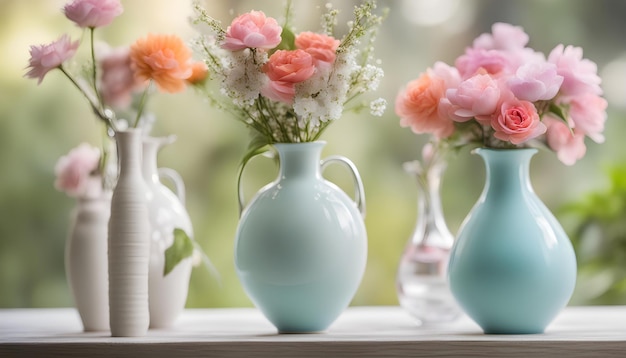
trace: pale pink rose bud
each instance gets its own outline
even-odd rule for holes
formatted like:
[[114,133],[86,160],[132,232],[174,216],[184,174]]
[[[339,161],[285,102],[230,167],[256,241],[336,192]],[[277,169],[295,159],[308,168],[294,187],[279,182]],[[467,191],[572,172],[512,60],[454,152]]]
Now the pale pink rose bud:
[[547,125],[547,129],[546,138],[548,146],[555,151],[559,160],[566,165],[573,165],[578,160],[584,157],[586,153],[586,147],[584,141],[584,134],[574,129],[573,134],[571,129],[560,119],[554,119],[549,117],[545,117],[544,120]]
[[512,100],[503,102],[498,113],[492,117],[491,126],[495,131],[494,136],[499,139],[517,145],[539,136],[546,132],[546,126],[541,121],[535,107],[531,102]]
[[548,61],[556,65],[558,74],[564,77],[562,85],[560,89],[562,95],[567,96],[573,96],[585,93],[589,93],[597,95],[602,95],[602,90],[600,87],[601,80],[597,73],[597,65],[592,61],[583,58],[583,50],[579,47],[569,46],[565,47],[561,44],[553,49],[548,57]]
[[336,57],[336,51],[340,43],[340,41],[328,35],[311,32],[302,32],[296,36],[295,42],[296,48],[304,50],[312,56],[316,62],[333,63]]
[[463,122],[467,121],[475,117],[490,117],[496,110],[500,97],[500,90],[497,83],[491,76],[484,74],[478,74],[460,83],[458,88],[448,89],[446,92],[446,97],[453,106],[452,119],[456,121]]
[[100,155],[100,150],[86,143],[82,143],[77,147],[73,149],[66,155],[61,157],[57,162],[55,168],[56,179],[54,185],[57,190],[64,191],[69,195],[75,197],[84,195],[91,186],[90,179],[91,175],[97,171],[99,165]]
[[79,45],[79,41],[71,42],[71,41],[68,35],[63,35],[57,40],[49,44],[30,47],[30,55],[29,66],[30,70],[25,76],[29,78],[38,78],[38,84],[40,84],[47,73],[51,70],[59,67],[67,60],[73,57]]
[[63,7],[63,11],[68,19],[72,21],[82,28],[91,28],[102,27],[110,24],[114,18],[122,14],[123,8],[119,0],[75,0]]
[[268,50],[277,46],[281,41],[281,36],[282,28],[274,18],[268,17],[261,11],[251,11],[251,12],[241,15],[234,19],[229,27],[227,28],[224,42],[222,48],[232,51],[242,50],[248,48],[256,48]]
[[605,123],[607,116],[606,110],[608,103],[603,97],[587,93],[582,95],[571,98],[569,102],[569,114],[575,126],[576,130],[588,136],[597,143],[603,143],[605,139],[603,134]]
[[510,89],[518,99],[533,102],[540,100],[549,100],[555,97],[558,92],[563,81],[563,77],[557,74],[556,65],[545,62],[535,62],[526,64],[519,67],[514,77],[510,78],[507,82]]

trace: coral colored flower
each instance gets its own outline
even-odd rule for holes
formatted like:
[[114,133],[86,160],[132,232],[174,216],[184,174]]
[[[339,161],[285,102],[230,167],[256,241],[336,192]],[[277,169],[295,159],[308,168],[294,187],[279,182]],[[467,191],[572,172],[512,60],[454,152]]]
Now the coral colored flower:
[[193,62],[191,65],[192,72],[191,77],[187,78],[187,82],[191,84],[195,84],[202,83],[208,76],[208,69],[205,63],[201,61],[196,61],[198,62]]
[[171,93],[179,92],[185,89],[186,85],[186,80],[192,75],[191,58],[192,52],[177,35],[160,35],[150,34],[143,38],[139,39],[132,45],[130,54],[133,68],[135,75],[139,80],[144,81],[153,80],[160,90]]
[[225,40],[221,47],[227,50],[236,51],[248,48],[256,48],[268,50],[277,46],[281,41],[281,36],[282,28],[274,18],[268,17],[261,11],[251,11],[251,12],[241,15],[234,19],[226,31]]
[[455,131],[454,122],[446,115],[442,113],[440,101],[444,98],[448,81],[453,83],[458,81],[458,73],[453,69],[442,63],[437,63],[434,69],[429,69],[415,80],[408,83],[405,89],[400,92],[396,98],[395,107],[396,114],[401,118],[400,123],[401,127],[410,127],[415,134],[431,133],[438,138],[445,138],[451,135]]
[[606,109],[608,104],[605,99],[596,95],[587,93],[582,95],[571,98],[569,102],[569,114],[577,131],[581,132],[588,136],[597,143],[603,143],[605,138],[602,133],[604,131],[604,127],[607,116]]
[[315,71],[315,67],[312,56],[304,50],[295,50],[291,51],[283,50],[279,50],[270,56],[268,61],[263,67],[263,71],[268,77],[271,82],[262,89],[262,94],[271,99],[289,103],[293,100],[293,95],[296,92],[291,93],[290,87],[293,88],[294,84],[305,81],[311,77]]
[[598,95],[603,94],[600,86],[601,80],[597,73],[597,65],[592,61],[583,58],[583,50],[579,47],[570,46],[564,47],[561,43],[551,51],[548,57],[548,61],[556,65],[558,74],[564,77],[562,85],[560,89],[561,94],[567,96],[572,96],[584,93],[590,93]]
[[512,92],[519,99],[534,102],[540,100],[550,100],[556,96],[563,81],[563,77],[557,74],[556,65],[545,62],[534,62],[519,67],[514,77],[510,78],[507,83]]
[[80,196],[85,195],[90,186],[89,180],[91,175],[98,169],[100,157],[100,150],[86,143],[83,143],[72,150],[66,155],[59,158],[55,167],[56,180],[54,185],[57,190],[63,191],[72,196]]
[[296,35],[295,44],[296,48],[304,50],[314,57],[315,62],[331,63],[335,61],[336,55],[336,51],[340,43],[340,41],[328,35],[311,32],[303,32]]
[[500,97],[500,90],[496,81],[491,76],[484,74],[478,74],[460,83],[458,88],[448,89],[446,92],[446,97],[453,106],[453,120],[461,122],[467,121],[475,117],[481,122],[481,117],[486,117],[488,122],[490,117],[496,110]]
[[137,80],[131,67],[130,48],[126,47],[119,48],[110,50],[101,56],[99,61],[101,71],[100,86],[103,102],[110,106],[121,108],[129,106],[132,100],[132,93],[141,88],[142,82]]
[[546,117],[544,121],[547,125],[546,139],[549,147],[556,152],[558,160],[567,165],[573,165],[578,160],[584,157],[586,153],[586,147],[584,143],[584,139],[585,135],[581,132],[575,129],[573,131],[561,120]]
[[27,72],[25,76],[29,78],[38,78],[38,84],[40,84],[47,73],[51,70],[59,67],[67,60],[73,57],[79,45],[79,41],[72,42],[68,35],[63,35],[57,40],[49,44],[30,47],[30,56],[29,65],[30,71]]
[[93,28],[106,26],[112,22],[114,18],[122,14],[123,8],[119,0],[74,0],[74,1],[64,6],[63,11],[68,19],[72,21],[82,28]]
[[527,101],[510,100],[502,103],[499,113],[493,116],[491,124],[495,131],[494,136],[499,139],[517,145],[539,136],[546,132],[546,126],[541,121],[536,109],[532,103]]

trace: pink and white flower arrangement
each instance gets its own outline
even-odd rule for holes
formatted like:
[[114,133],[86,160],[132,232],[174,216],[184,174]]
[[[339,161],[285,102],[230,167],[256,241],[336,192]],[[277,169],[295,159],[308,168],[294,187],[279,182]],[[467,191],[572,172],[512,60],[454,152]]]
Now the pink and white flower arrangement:
[[580,47],[558,45],[547,56],[527,46],[529,37],[522,28],[503,23],[495,23],[491,33],[480,34],[452,66],[439,62],[406,85],[396,97],[395,112],[400,118],[400,126],[411,128],[416,134],[431,134],[434,139],[448,142],[454,146],[470,144],[494,148],[515,148],[544,145],[556,152],[558,159],[566,165],[571,165],[584,156],[586,151],[585,137],[599,143],[604,141],[603,131],[606,118],[607,101],[603,98],[596,64],[584,57]]
[[[376,89],[383,75],[383,70],[372,64],[373,41],[383,16],[372,14],[377,5],[372,1],[366,1],[355,8],[353,21],[348,23],[348,32],[340,38],[333,34],[338,11],[329,4],[322,18],[323,26],[320,32],[293,32],[287,20],[282,25],[275,19],[260,11],[251,11],[235,18],[227,28],[223,29],[218,21],[212,18],[200,6],[196,6],[196,22],[208,26],[209,32],[200,36],[198,44],[206,59],[212,78],[219,82],[221,95],[226,95],[227,99],[209,92],[209,99],[218,108],[234,113],[236,118],[254,130],[255,136],[250,149],[252,153],[268,144],[306,142],[317,140],[330,123],[340,118],[345,109],[360,109],[368,103],[353,103],[359,95]],[[369,106],[372,114],[381,116],[385,106],[384,100],[379,99],[370,102]],[[288,4],[287,15],[291,12]]]

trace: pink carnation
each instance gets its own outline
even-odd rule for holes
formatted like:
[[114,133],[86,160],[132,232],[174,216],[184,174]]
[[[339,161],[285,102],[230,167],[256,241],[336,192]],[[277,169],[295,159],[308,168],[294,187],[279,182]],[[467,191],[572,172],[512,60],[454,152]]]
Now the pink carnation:
[[97,171],[99,165],[100,155],[98,148],[93,147],[86,143],[82,143],[77,147],[71,150],[66,156],[62,156],[57,162],[55,168],[56,180],[54,184],[56,189],[67,193],[68,195],[77,197],[86,195],[92,186],[91,179],[92,174]]
[[574,128],[573,134],[571,129],[562,121],[554,118],[546,117],[544,120],[547,125],[546,141],[549,147],[556,152],[558,160],[567,165],[573,165],[578,160],[584,157],[586,153],[586,147],[584,141],[584,134]]
[[114,18],[118,16],[123,12],[123,8],[119,0],[76,0],[66,5],[63,10],[67,18],[75,23],[82,28],[93,28],[106,26],[112,22]]
[[49,44],[30,47],[30,55],[29,66],[30,70],[25,76],[29,78],[38,78],[38,84],[40,84],[47,73],[51,70],[59,67],[67,60],[73,57],[79,45],[79,41],[72,42],[68,35],[63,35],[57,40]]
[[296,48],[304,50],[310,54],[316,62],[321,62],[329,64],[334,63],[336,56],[336,51],[340,43],[340,41],[328,35],[311,32],[303,32],[298,34],[295,40]]
[[499,113],[493,116],[491,123],[492,128],[495,130],[494,136],[498,139],[511,142],[513,144],[517,145],[539,136],[546,132],[546,126],[541,121],[536,109],[532,103],[527,101],[509,100],[502,103]]
[[602,133],[604,130],[604,126],[607,116],[606,110],[608,103],[604,98],[596,95],[587,93],[573,98],[569,102],[569,114],[577,131],[583,133],[588,136],[597,143],[603,143],[605,138]]
[[134,91],[142,87],[142,81],[138,81],[135,76],[131,64],[130,47],[122,47],[116,49],[108,50],[100,59],[101,75],[100,88],[103,100],[107,105],[115,107],[122,108],[129,106],[132,99],[132,95]]
[[271,82],[262,89],[262,94],[271,99],[288,103],[291,103],[295,94],[294,84],[308,80],[313,75],[315,68],[312,55],[303,50],[295,50],[291,51],[283,50],[279,50],[270,56],[268,62],[263,66],[263,70]]
[[555,65],[547,62],[533,62],[519,67],[515,75],[507,81],[509,88],[518,99],[533,102],[540,100],[549,100],[555,97],[558,92],[563,81],[563,77],[557,74],[557,70]]
[[261,11],[251,11],[251,12],[241,15],[234,19],[229,27],[227,28],[224,42],[222,48],[232,51],[242,50],[248,48],[258,48],[268,50],[277,46],[281,41],[281,36],[282,28],[274,18],[268,17]]
[[565,47],[561,44],[553,49],[548,57],[548,61],[556,65],[558,74],[564,77],[563,83],[560,90],[562,95],[569,96],[578,95],[584,93],[589,93],[597,95],[601,95],[602,91],[600,87],[601,80],[597,73],[597,65],[592,61],[583,58],[583,48],[570,46]]

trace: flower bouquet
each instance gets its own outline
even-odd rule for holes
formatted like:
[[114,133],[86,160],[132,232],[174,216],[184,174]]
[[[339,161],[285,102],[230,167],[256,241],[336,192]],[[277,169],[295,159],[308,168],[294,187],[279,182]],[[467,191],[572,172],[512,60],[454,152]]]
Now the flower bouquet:
[[582,57],[582,48],[558,44],[547,57],[527,46],[529,37],[521,28],[497,22],[490,33],[480,35],[455,62],[455,67],[439,62],[405,87],[398,95],[395,108],[403,126],[410,127],[416,133],[428,133],[437,141],[456,147],[470,145],[478,147],[474,152],[481,156],[486,166],[486,181],[482,194],[462,224],[451,252],[448,270],[448,277],[452,294],[465,312],[481,326],[486,333],[541,333],[568,302],[573,292],[576,279],[576,257],[570,241],[559,222],[533,191],[529,176],[530,160],[539,147],[550,148],[565,165],[571,165],[584,156],[586,151],[584,140],[586,136],[599,143],[604,141],[603,134],[607,103],[603,98],[596,66],[593,62]]

